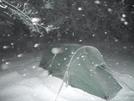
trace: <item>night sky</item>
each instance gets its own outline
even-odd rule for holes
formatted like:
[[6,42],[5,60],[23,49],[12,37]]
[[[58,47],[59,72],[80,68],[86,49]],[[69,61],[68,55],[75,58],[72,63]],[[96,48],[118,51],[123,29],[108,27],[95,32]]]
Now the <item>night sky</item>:
[[[0,48],[1,52],[9,52],[14,51],[18,52],[23,51],[23,52],[32,50],[34,52],[33,46],[38,43],[44,44],[49,43],[82,43],[80,44],[91,42],[99,42],[103,41],[106,42],[110,41],[115,42],[129,42],[133,43],[134,41],[134,1],[132,0],[76,0],[37,0],[28,0],[30,1],[22,0],[3,0],[0,4]],[[37,21],[33,20],[37,17]]]

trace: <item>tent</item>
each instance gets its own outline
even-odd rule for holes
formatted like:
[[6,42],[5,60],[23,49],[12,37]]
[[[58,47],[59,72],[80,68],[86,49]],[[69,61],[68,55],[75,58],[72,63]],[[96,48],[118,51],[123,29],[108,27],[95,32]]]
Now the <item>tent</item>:
[[64,80],[64,82],[65,82],[73,87],[78,88],[86,92],[104,99],[110,99],[116,96],[116,95],[120,90],[122,88],[120,85],[113,76],[108,67],[105,63],[101,54],[95,47],[91,46],[85,46],[77,44],[51,44],[47,49],[40,63],[40,67],[42,67],[47,70],[48,70],[50,74],[54,76]]

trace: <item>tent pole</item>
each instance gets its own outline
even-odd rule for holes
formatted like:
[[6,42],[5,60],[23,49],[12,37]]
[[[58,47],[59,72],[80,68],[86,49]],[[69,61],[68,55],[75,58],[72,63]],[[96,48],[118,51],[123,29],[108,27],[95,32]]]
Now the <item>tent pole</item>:
[[57,101],[59,95],[64,83],[66,76],[68,76],[68,71],[71,64],[71,62],[73,58],[78,51],[84,47],[86,47],[88,46],[85,46],[81,47],[75,51],[75,52],[71,58],[68,64],[68,68],[67,66],[63,79],[62,83],[60,87],[57,95],[55,101]]
[[65,75],[63,79],[62,83],[60,87],[57,95],[55,101],[57,101],[59,95],[64,84],[64,81],[68,73],[66,70]]

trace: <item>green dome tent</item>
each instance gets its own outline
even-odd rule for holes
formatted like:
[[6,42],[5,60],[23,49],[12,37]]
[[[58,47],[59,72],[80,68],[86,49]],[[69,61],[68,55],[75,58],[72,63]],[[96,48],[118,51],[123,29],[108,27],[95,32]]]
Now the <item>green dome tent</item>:
[[42,67],[47,70],[48,70],[50,74],[54,76],[64,80],[65,82],[73,87],[78,88],[86,92],[94,95],[104,99],[110,99],[114,97],[120,90],[122,88],[110,72],[110,71],[104,61],[101,54],[95,47],[91,46],[86,46],[75,44],[51,44],[47,49],[40,63],[40,67]]

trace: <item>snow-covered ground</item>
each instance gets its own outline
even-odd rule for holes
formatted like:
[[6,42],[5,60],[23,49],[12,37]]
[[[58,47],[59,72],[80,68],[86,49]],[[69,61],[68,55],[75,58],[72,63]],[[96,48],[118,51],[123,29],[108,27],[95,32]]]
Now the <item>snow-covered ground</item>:
[[[50,76],[46,75],[49,73],[43,69],[38,66],[41,59],[43,55],[43,52],[38,52],[40,53],[35,52],[37,53],[27,53],[23,54],[15,55],[9,58],[5,58],[1,66],[0,77],[0,101],[55,101],[58,92],[62,82],[63,81],[55,77]],[[116,49],[113,49],[114,51],[105,50],[100,47],[96,45],[96,47],[100,50],[103,55],[106,62],[111,68],[118,78],[116,78],[122,86],[123,88],[124,89],[120,90],[116,97],[110,100],[111,101],[134,101],[134,91],[131,89],[134,89],[134,64],[132,59],[127,59],[127,55],[126,57],[124,56],[128,54],[127,53],[123,55],[121,53],[121,48],[117,49],[117,51],[114,50]],[[82,90],[74,88],[70,86],[64,86],[61,91],[57,100],[58,101],[105,101],[105,100],[89,94],[82,91]],[[102,46],[105,44],[101,45]],[[112,46],[110,47],[113,48]],[[117,54],[112,54],[115,53]]]

